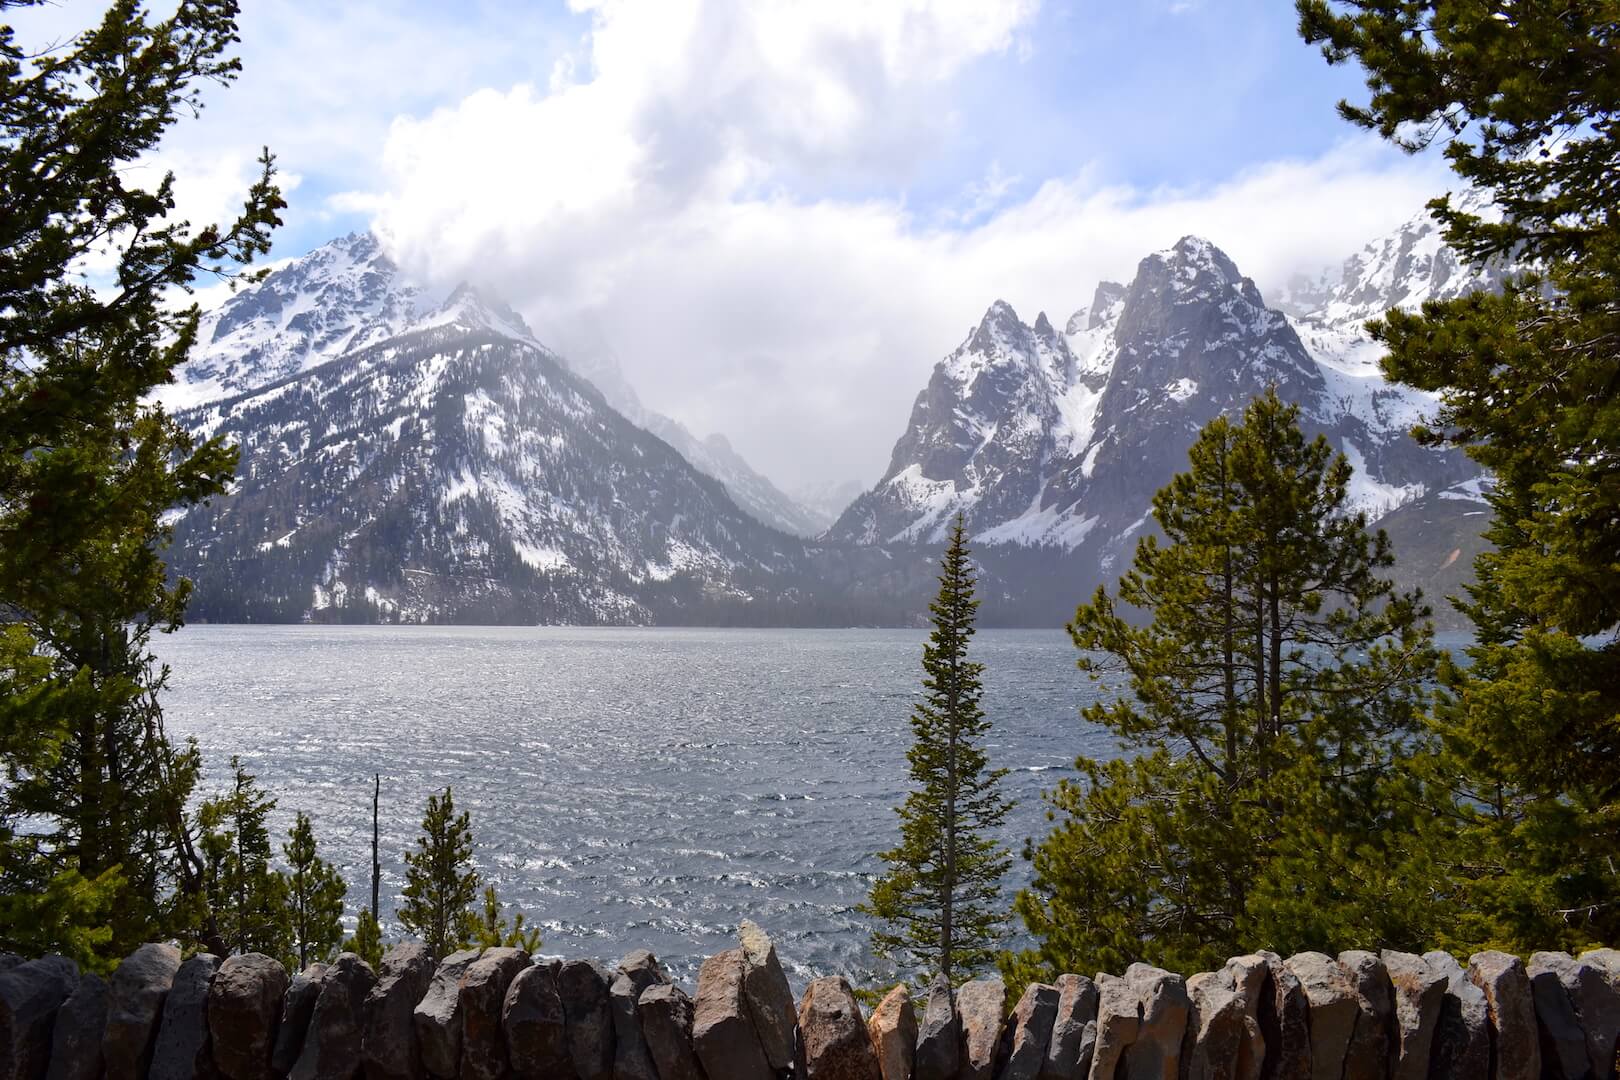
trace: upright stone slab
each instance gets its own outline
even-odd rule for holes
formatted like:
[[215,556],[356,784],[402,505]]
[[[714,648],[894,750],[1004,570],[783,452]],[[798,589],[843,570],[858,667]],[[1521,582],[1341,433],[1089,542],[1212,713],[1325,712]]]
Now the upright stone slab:
[[462,1044],[460,1080],[500,1080],[508,1070],[507,1047],[501,1031],[501,1021],[505,997],[512,979],[530,964],[528,952],[510,947],[493,947],[485,950],[464,975],[461,988]]
[[930,988],[919,1027],[913,1069],[914,1080],[954,1080],[959,1070],[962,1035],[950,981],[941,975],[936,977]]
[[1234,987],[1229,972],[1201,973],[1189,978],[1186,984],[1190,1003],[1182,1049],[1182,1080],[1236,1080],[1245,1040],[1245,1002]]
[[1393,1080],[1428,1080],[1432,1047],[1447,987],[1446,976],[1432,967],[1420,955],[1384,949],[1381,957],[1390,980],[1393,997],[1394,1019],[1394,1042],[1390,1075]]
[[414,1029],[413,1011],[418,1002],[426,995],[434,974],[434,963],[426,946],[416,941],[393,946],[384,955],[378,968],[378,981],[367,995],[362,1012],[362,1067],[367,1080],[420,1080],[425,1075]]
[[793,1068],[796,1051],[796,1013],[793,995],[771,939],[760,927],[748,920],[743,920],[739,928],[738,937],[744,961],[743,995],[763,1052],[770,1067],[780,1073]]
[[672,984],[657,984],[643,991],[637,1006],[643,1034],[660,1080],[705,1080],[704,1073],[692,1048],[692,1034],[694,1015],[693,1001],[682,991]]
[[217,1074],[213,1062],[208,1024],[208,1003],[212,982],[222,962],[217,955],[203,953],[185,960],[178,969],[165,1003],[149,1073],[150,1080],[207,1080]]
[[962,1056],[958,1076],[962,1080],[993,1080],[1000,1043],[1002,1019],[1006,1011],[1006,989],[1002,979],[991,977],[969,981],[959,988],[956,999],[956,1006],[963,1033]]
[[617,971],[609,988],[609,1001],[614,1033],[614,1080],[658,1080],[657,1073],[642,1030],[638,1010],[639,990],[627,972]]
[[[1430,1056],[1429,1077],[1433,1080],[1458,1080],[1491,1075],[1491,1019],[1485,992],[1471,980],[1453,955],[1439,951],[1432,951],[1423,955],[1424,962],[1446,979],[1446,993],[1442,1000]],[[1526,998],[1528,1002],[1528,986],[1526,982]],[[1532,1016],[1532,1047],[1534,1041]]]
[[1259,1020],[1265,1047],[1265,1062],[1262,1075],[1267,1080],[1309,1080],[1313,1071],[1309,1000],[1300,981],[1276,953],[1263,951],[1254,954],[1266,962],[1266,975],[1260,996]]
[[1040,1074],[1041,1080],[1083,1080],[1089,1075],[1091,1055],[1096,1037],[1097,989],[1092,980],[1082,975],[1064,974],[1059,977],[1056,984],[1059,994],[1058,1005],[1046,1056]]
[[0,974],[0,1080],[41,1080],[47,1071],[53,1039],[53,1029],[58,1011],[78,985],[77,965],[60,955],[48,957],[16,965]]
[[1588,1062],[1593,1076],[1599,1080],[1610,1080],[1616,1070],[1616,1045],[1620,1032],[1620,971],[1610,973],[1607,954],[1588,953],[1578,960],[1561,953],[1540,954],[1555,973],[1571,1003],[1586,1040]]
[[[1589,1022],[1580,1012],[1586,980],[1582,975],[1590,975],[1590,985],[1602,986],[1595,969],[1588,965],[1581,965],[1566,953],[1539,952],[1533,953],[1527,966],[1541,1037],[1544,1069],[1556,1080],[1583,1080],[1587,1077],[1607,1077],[1613,1070],[1614,1031],[1599,1032],[1594,1040],[1592,1029],[1603,1021],[1595,1014]],[[1607,1054],[1600,1056],[1598,1046],[1606,1044]]]
[[324,975],[300,1053],[290,1074],[290,1080],[351,1080],[359,1073],[363,1056],[364,1004],[378,979],[368,964],[355,953],[342,953],[328,968]]
[[94,973],[85,973],[71,995],[63,1002],[57,1014],[46,1080],[99,1080],[103,1076],[102,1039],[106,1028],[108,1008],[108,985]]
[[1127,968],[1125,979],[1139,999],[1141,1012],[1141,1025],[1135,1041],[1126,1053],[1130,1080],[1177,1080],[1180,1069],[1180,1056],[1190,1003],[1184,980],[1179,976],[1147,964],[1136,963]]
[[516,1080],[573,1080],[574,1074],[568,1042],[565,1013],[558,986],[560,960],[540,961],[516,973],[507,989],[502,1008],[502,1027],[509,1063]]
[[798,1027],[802,1036],[807,1080],[882,1080],[878,1060],[858,1003],[849,985],[842,977],[817,978],[808,986],[798,1012]]
[[611,1080],[614,1057],[614,1037],[606,971],[593,960],[576,960],[566,961],[559,970],[558,986],[565,1013],[571,1059],[580,1080]]
[[1114,1080],[1122,1074],[1120,1068],[1128,1050],[1137,1040],[1141,1027],[1141,1001],[1134,987],[1124,979],[1107,973],[1099,973],[1095,981],[1099,994],[1096,1038],[1090,1080]]
[[1318,952],[1302,952],[1285,961],[1289,969],[1298,979],[1309,1003],[1309,1023],[1313,1080],[1340,1080],[1358,1014],[1357,993],[1349,974],[1336,959]]
[[107,1022],[103,1040],[103,1058],[108,1080],[142,1080],[147,1074],[164,1004],[181,962],[181,950],[170,944],[144,944],[118,965],[109,981]]
[[1393,991],[1387,970],[1379,957],[1367,951],[1352,950],[1341,953],[1337,959],[1348,975],[1355,993],[1357,1010],[1355,1026],[1350,1039],[1342,1075],[1343,1080],[1387,1080],[1390,1062],[1395,1052]]
[[1059,1006],[1060,992],[1055,985],[1032,983],[1025,989],[1007,1022],[1008,1028],[1007,1056],[998,1073],[1000,1080],[1038,1080],[1046,1059]]
[[1236,1065],[1234,1080],[1261,1080],[1266,1058],[1266,1043],[1261,1024],[1262,1001],[1266,996],[1270,968],[1266,957],[1259,954],[1247,954],[1229,960],[1223,969],[1224,983],[1232,989],[1243,1005],[1243,1039]]
[[882,1080],[910,1080],[914,1064],[918,1030],[917,1019],[908,987],[903,983],[897,985],[884,997],[868,1020],[867,1029],[877,1057]]
[[1471,957],[1467,973],[1469,980],[1484,993],[1495,1050],[1495,1080],[1538,1080],[1543,1074],[1535,1003],[1528,973],[1519,958],[1497,951],[1485,951]]
[[283,999],[282,1012],[272,1053],[272,1068],[280,1076],[291,1072],[302,1051],[321,988],[321,982],[327,969],[327,964],[316,962],[290,978],[288,989]]
[[725,1077],[729,1080],[773,1080],[775,1075],[765,1055],[749,1009],[742,996],[747,963],[741,948],[722,951],[706,959],[700,968],[694,1016],[693,1042],[696,1055],[710,1078]]
[[443,1080],[455,1080],[460,1064],[462,1031],[461,1016],[461,980],[482,952],[478,948],[450,953],[437,965],[426,993],[413,1009],[413,1025],[423,1067],[428,1074]]
[[286,971],[278,961],[259,953],[247,953],[226,958],[215,975],[209,993],[208,1020],[215,1064],[219,1071],[231,1080],[270,1080],[272,1073],[270,1060],[281,1012],[283,998],[289,983]]

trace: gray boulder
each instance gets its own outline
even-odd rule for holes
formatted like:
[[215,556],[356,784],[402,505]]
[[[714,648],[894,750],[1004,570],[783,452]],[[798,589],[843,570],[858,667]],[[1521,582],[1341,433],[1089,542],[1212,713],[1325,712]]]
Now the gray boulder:
[[738,937],[744,960],[743,996],[765,1057],[772,1069],[782,1072],[793,1068],[796,1049],[796,1013],[793,995],[771,939],[760,927],[747,919],[739,927]]
[[1190,1004],[1182,1050],[1182,1077],[1186,1080],[1221,1080],[1238,1077],[1246,1035],[1244,998],[1236,989],[1230,974],[1224,971],[1220,973],[1200,973],[1189,978],[1186,983]]
[[914,1080],[954,1080],[958,1072],[961,1053],[961,1028],[950,981],[940,974],[931,985],[919,1025],[913,1069]]
[[659,984],[650,987],[643,992],[637,1004],[638,1015],[648,1050],[661,1080],[704,1080],[704,1073],[692,1048],[694,1005],[690,998],[677,987],[669,984]]
[[105,981],[93,973],[84,973],[72,994],[61,1005],[57,1014],[46,1080],[98,1080],[103,1075],[102,1040],[107,1021],[108,1001],[108,987]]
[[1180,1056],[1190,1004],[1184,980],[1179,976],[1147,964],[1136,963],[1127,968],[1125,980],[1135,993],[1140,1004],[1141,1023],[1137,1036],[1126,1055],[1130,1080],[1176,1080],[1180,1070]]
[[743,994],[747,965],[743,950],[738,948],[723,951],[706,959],[700,968],[694,1014],[693,1037],[694,1051],[709,1077],[731,1080],[771,1080],[775,1075],[765,1055]]
[[1456,1080],[1489,1075],[1491,1064],[1491,1020],[1485,992],[1473,982],[1452,955],[1438,950],[1423,955],[1424,962],[1446,979],[1446,992],[1442,1001],[1430,1055],[1429,1077],[1433,1080]]
[[1340,1080],[1358,1015],[1358,994],[1349,974],[1336,959],[1318,952],[1303,952],[1286,960],[1287,968],[1298,978],[1309,1003],[1309,1023],[1313,1080]]
[[143,1080],[148,1070],[165,1000],[181,963],[181,950],[170,944],[144,944],[119,964],[109,981],[107,1022],[103,1040],[103,1058],[108,1080]]
[[875,1051],[882,1080],[911,1080],[917,1041],[917,1018],[908,987],[903,983],[895,986],[881,1001],[867,1021],[868,1035]]
[[208,1021],[215,1064],[221,1073],[232,1080],[268,1080],[272,1075],[270,1061],[281,1011],[282,999],[289,982],[286,971],[278,961],[259,952],[230,956],[220,965],[209,990]]
[[1393,998],[1394,1038],[1390,1074],[1393,1080],[1428,1080],[1431,1051],[1447,986],[1446,976],[1432,967],[1419,955],[1385,949],[1380,955],[1390,980]]
[[614,1034],[614,1080],[658,1080],[657,1073],[642,1031],[638,1010],[640,992],[629,974],[621,970],[615,974],[609,988],[609,1002]]
[[1266,1060],[1266,1043],[1261,1024],[1262,1003],[1268,993],[1270,966],[1266,956],[1258,954],[1248,954],[1230,959],[1222,970],[1223,984],[1234,992],[1243,1005],[1243,1038],[1235,1065],[1234,1080],[1259,1080]]
[[1090,1080],[1115,1080],[1127,1052],[1136,1041],[1141,1029],[1141,1003],[1135,989],[1123,979],[1107,973],[1099,973],[1096,980],[1099,997],[1097,1019],[1097,1031]]
[[1607,1060],[1594,1060],[1591,1023],[1584,1023],[1580,1008],[1584,973],[1593,976],[1591,982],[1602,985],[1593,966],[1579,964],[1566,953],[1538,952],[1531,955],[1527,968],[1541,1037],[1543,1067],[1553,1080],[1584,1080],[1589,1077],[1607,1077],[1613,1069],[1614,1032],[1599,1032],[1600,1040],[1608,1045]]
[[468,949],[452,953],[439,962],[425,994],[412,1010],[413,1024],[423,1067],[429,1075],[446,1080],[453,1080],[459,1071],[462,1033],[461,1014],[461,980],[471,966],[479,957],[481,949]]
[[1586,1037],[1588,1059],[1594,1078],[1608,1080],[1615,1075],[1617,1040],[1620,1036],[1620,968],[1611,967],[1611,955],[1620,956],[1613,950],[1591,951],[1577,960],[1562,954],[1547,954],[1574,1009],[1579,1023]]
[[1467,972],[1468,979],[1483,992],[1495,1049],[1495,1080],[1538,1080],[1543,1074],[1535,1002],[1528,973],[1519,958],[1497,951],[1485,951],[1471,956]]
[[203,953],[185,960],[177,971],[165,1003],[149,1073],[150,1080],[201,1080],[217,1075],[213,1063],[208,1025],[208,1003],[211,984],[222,962],[217,955]]
[[517,971],[508,986],[502,1005],[502,1028],[510,1067],[517,1080],[574,1080],[575,1075],[569,1050],[565,1015],[558,987],[559,961],[549,959]]
[[849,985],[842,977],[816,978],[808,987],[799,1008],[798,1025],[802,1037],[807,1080],[882,1080],[878,1059],[859,1006]]
[[957,1014],[962,1028],[962,1059],[958,1075],[963,1080],[992,1080],[998,1057],[1002,1020],[1006,1010],[1006,991],[1004,982],[1000,978],[991,977],[973,980],[964,984],[958,989],[956,999]]
[[416,1039],[413,1014],[415,1007],[426,994],[431,983],[435,967],[427,947],[417,942],[397,944],[389,949],[380,962],[377,983],[367,995],[362,1012],[362,1065],[367,1080],[421,1080],[425,1073]]
[[558,987],[565,1014],[571,1060],[580,1080],[611,1080],[614,1060],[614,1031],[608,992],[609,984],[605,970],[596,961],[576,959],[564,962],[558,973]]
[[302,1050],[327,967],[325,963],[314,963],[291,977],[288,989],[283,999],[282,1013],[271,1058],[273,1070],[279,1075],[290,1073]]
[[15,965],[0,974],[0,1080],[37,1080],[46,1074],[53,1041],[53,1029],[59,1009],[74,991],[78,982],[77,965],[62,956],[48,956],[41,959]]
[[1387,970],[1379,956],[1360,950],[1352,950],[1340,953],[1338,960],[1348,975],[1356,995],[1357,1014],[1345,1061],[1343,1080],[1386,1080],[1395,1048],[1393,991]]
[[1096,1037],[1097,989],[1092,980],[1082,975],[1064,974],[1059,977],[1056,984],[1059,994],[1058,1004],[1047,1052],[1040,1074],[1041,1080],[1081,1080],[1089,1075],[1090,1059]]
[[1056,986],[1032,982],[1025,990],[1007,1021],[1005,1061],[1001,1063],[998,1073],[1000,1080],[1037,1080],[1045,1063],[1059,1004],[1060,992]]
[[360,1071],[363,1058],[363,1034],[365,1003],[378,978],[368,964],[355,953],[343,953],[329,965],[323,977],[301,1050],[290,1074],[290,1080],[352,1080]]
[[462,1080],[499,1080],[508,1072],[508,1050],[500,1027],[506,993],[514,977],[531,964],[527,951],[510,947],[493,947],[484,950],[479,959],[468,968],[461,985],[462,1046],[459,1076]]
[[1265,1048],[1265,1080],[1308,1080],[1313,1072],[1309,1001],[1299,980],[1276,953],[1261,950],[1254,955],[1265,961],[1266,971],[1259,1002],[1259,1022]]

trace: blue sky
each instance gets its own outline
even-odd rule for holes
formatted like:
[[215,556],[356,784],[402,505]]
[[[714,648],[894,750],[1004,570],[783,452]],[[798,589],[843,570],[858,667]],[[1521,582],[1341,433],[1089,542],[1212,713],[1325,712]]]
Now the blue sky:
[[[239,199],[262,143],[278,152],[291,203],[275,254],[292,257],[351,229],[373,228],[408,273],[439,289],[468,278],[501,293],[564,356],[618,362],[645,402],[703,434],[718,430],[780,485],[876,478],[930,369],[1000,297],[1030,322],[1043,309],[1060,325],[1104,278],[1128,279],[1140,258],[1192,232],[1218,243],[1266,292],[1298,272],[1318,272],[1414,214],[1449,181],[1436,157],[1409,158],[1339,120],[1335,101],[1363,93],[1357,70],[1331,68],[1295,35],[1292,5],[1284,0],[587,0],[559,3],[252,0],[241,15],[243,77],[177,131],[153,166],[177,171],[183,212],[195,220],[224,216]],[[98,14],[89,0],[14,15],[26,33],[57,35]]]

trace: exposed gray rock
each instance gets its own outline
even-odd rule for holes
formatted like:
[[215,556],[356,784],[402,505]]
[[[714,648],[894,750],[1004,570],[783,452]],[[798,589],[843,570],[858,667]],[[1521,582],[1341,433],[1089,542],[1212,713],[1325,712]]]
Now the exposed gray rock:
[[614,1080],[658,1080],[657,1072],[642,1031],[638,1012],[639,990],[629,974],[622,970],[616,973],[609,988],[609,1001],[614,1033]]
[[1064,974],[1059,977],[1056,984],[1060,995],[1047,1052],[1040,1075],[1041,1080],[1081,1080],[1089,1074],[1091,1045],[1086,1041],[1089,1029],[1091,1044],[1096,1039],[1097,990],[1092,980],[1082,975]]
[[661,1080],[704,1080],[704,1073],[692,1048],[694,1009],[692,1000],[677,987],[669,984],[657,984],[645,990],[638,1001],[638,1015],[647,1046]]
[[1190,1004],[1182,1050],[1182,1080],[1224,1080],[1237,1077],[1246,1037],[1244,999],[1235,988],[1229,972],[1201,973],[1190,977],[1186,983]]
[[1056,986],[1032,983],[1025,989],[1008,1020],[1008,1040],[1007,1055],[998,1072],[999,1080],[1037,1080],[1045,1063],[1059,1006],[1060,992]]
[[868,1020],[867,1030],[877,1057],[882,1080],[911,1080],[917,1041],[917,1018],[908,987],[903,983],[897,985],[884,997]]
[[769,1065],[779,1072],[790,1069],[794,1063],[797,1033],[794,998],[770,937],[758,925],[743,919],[738,934],[745,967],[743,995],[763,1052]]
[[1264,1080],[1308,1080],[1313,1071],[1311,1048],[1309,1001],[1299,980],[1275,952],[1261,951],[1254,954],[1266,962],[1266,977],[1260,994],[1259,1009],[1260,1028],[1265,1047],[1265,1062],[1263,1072]]
[[453,952],[440,961],[435,970],[426,993],[413,1009],[413,1025],[423,1067],[428,1074],[446,1080],[453,1080],[459,1070],[462,1032],[460,991],[462,978],[481,953],[479,948]]
[[368,994],[362,1011],[362,1063],[367,1080],[420,1080],[425,1075],[415,1034],[413,1014],[415,1006],[426,994],[431,983],[435,966],[426,945],[416,942],[397,944],[389,949],[380,962],[377,983]]
[[1588,1056],[1594,1076],[1600,1080],[1611,1080],[1617,1071],[1617,1041],[1620,1037],[1620,966],[1614,963],[1620,956],[1615,950],[1593,950],[1568,963],[1559,962],[1559,978],[1571,1000],[1587,1040]]
[[950,981],[940,974],[930,987],[919,1028],[914,1063],[914,1080],[954,1080],[958,1072],[961,1053],[961,1029]]
[[670,978],[654,954],[644,949],[637,949],[625,954],[618,964],[617,973],[626,975],[636,989],[637,997],[651,986],[670,983]]
[[316,962],[291,977],[287,991],[283,999],[282,1012],[272,1053],[272,1068],[277,1074],[284,1075],[291,1072],[301,1053],[321,988],[321,981],[327,969],[327,964]]
[[1394,1043],[1390,1075],[1393,1080],[1428,1080],[1431,1051],[1447,986],[1447,977],[1418,955],[1385,949],[1381,955],[1392,988],[1394,1016]]
[[1350,979],[1356,995],[1357,1011],[1355,1025],[1349,1043],[1342,1076],[1343,1080],[1386,1080],[1395,1049],[1393,991],[1387,970],[1379,956],[1360,950],[1349,950],[1341,953],[1338,959]]
[[1141,1024],[1136,1039],[1125,1053],[1129,1080],[1176,1080],[1180,1070],[1180,1056],[1190,1003],[1184,980],[1179,976],[1147,964],[1137,963],[1126,969],[1125,980],[1135,993],[1140,1003]]
[[[1454,956],[1435,950],[1422,956],[1425,963],[1446,979],[1446,990],[1441,1005],[1430,1056],[1429,1077],[1433,1080],[1458,1080],[1489,1075],[1491,1067],[1491,1019],[1485,992],[1469,978]],[[1528,988],[1526,984],[1525,993],[1528,1001]]]
[[46,1074],[53,1041],[53,1030],[58,1010],[78,985],[77,965],[60,955],[48,957],[15,965],[0,975],[0,1080],[37,1080]]
[[148,1070],[165,1000],[181,963],[181,950],[170,944],[144,944],[119,964],[109,981],[107,1022],[103,1040],[103,1058],[108,1080],[143,1080]]
[[[1533,953],[1527,966],[1540,1031],[1544,1069],[1556,1080],[1579,1080],[1586,1077],[1606,1078],[1613,1071],[1615,1030],[1593,1031],[1616,1019],[1620,1006],[1605,1010],[1608,987],[1597,967],[1581,964],[1565,953],[1541,952]],[[1592,1017],[1583,1016],[1582,1002],[1590,1006]]]
[[962,1028],[962,1058],[958,1074],[959,1080],[992,1080],[997,1062],[1002,1022],[1006,1009],[1006,988],[1001,978],[991,977],[969,981],[958,989],[956,999],[957,1012]]
[[98,1080],[103,1075],[102,1040],[106,1026],[108,1007],[108,987],[105,981],[93,973],[84,973],[72,994],[61,1004],[57,1014],[46,1080]]
[[1261,1024],[1262,1001],[1266,994],[1270,968],[1266,955],[1248,954],[1230,959],[1222,970],[1223,984],[1234,992],[1243,1004],[1243,1038],[1236,1064],[1233,1080],[1259,1080],[1262,1074],[1266,1057],[1266,1043]]
[[765,1055],[742,993],[747,967],[743,949],[724,950],[706,959],[700,969],[694,1015],[693,1042],[697,1056],[710,1077],[731,1080],[771,1080],[774,1074]]
[[1528,972],[1519,958],[1497,951],[1484,951],[1471,956],[1467,972],[1468,979],[1483,992],[1493,1035],[1496,1080],[1539,1080],[1542,1074],[1542,1063],[1535,1003]]
[[513,947],[493,947],[484,950],[479,959],[468,967],[461,986],[462,1046],[459,1076],[462,1080],[499,1080],[508,1072],[508,1053],[501,1029],[502,1014],[506,993],[513,978],[530,964],[528,952]]
[[1340,1080],[1358,1015],[1358,995],[1350,975],[1336,959],[1318,952],[1303,952],[1287,959],[1287,967],[1299,980],[1309,1002],[1309,1023],[1313,1080]]
[[577,959],[564,962],[558,974],[558,987],[565,1013],[571,1060],[581,1080],[611,1080],[614,1057],[614,1031],[608,995],[608,983],[606,971],[594,961]]
[[576,1080],[568,1043],[565,1014],[558,987],[561,961],[552,960],[540,962],[517,972],[508,986],[502,1006],[502,1026],[510,1067],[517,1080]]
[[149,1073],[150,1080],[205,1080],[216,1075],[211,1050],[208,1023],[208,1003],[211,984],[222,962],[217,955],[202,953],[185,960],[178,970],[166,999]]
[[878,1059],[859,1006],[849,985],[842,977],[816,978],[807,988],[798,1011],[798,1025],[803,1041],[807,1080],[882,1080]]
[[361,1070],[365,1003],[378,978],[368,964],[355,953],[343,953],[329,965],[322,980],[300,1053],[290,1074],[290,1080],[352,1080]]
[[1141,1001],[1134,987],[1121,978],[1107,973],[1099,973],[1095,980],[1099,995],[1097,1018],[1097,1033],[1090,1076],[1091,1080],[1114,1080],[1121,1073],[1120,1066],[1128,1050],[1136,1041],[1141,1029]]
[[209,993],[208,1020],[215,1064],[221,1073],[232,1080],[269,1080],[272,1074],[270,1060],[280,1016],[283,996],[290,982],[286,972],[279,961],[258,952],[226,957],[215,975]]
[[6,952],[0,952],[0,974],[23,963],[25,958],[17,954]]

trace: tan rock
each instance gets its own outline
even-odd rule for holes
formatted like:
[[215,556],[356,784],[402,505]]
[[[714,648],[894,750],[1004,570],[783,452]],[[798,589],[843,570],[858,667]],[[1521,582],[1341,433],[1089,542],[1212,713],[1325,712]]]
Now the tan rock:
[[868,1032],[877,1056],[882,1080],[911,1080],[918,1033],[917,1017],[908,987],[904,984],[898,984],[886,995],[874,1011],[867,1024]]

